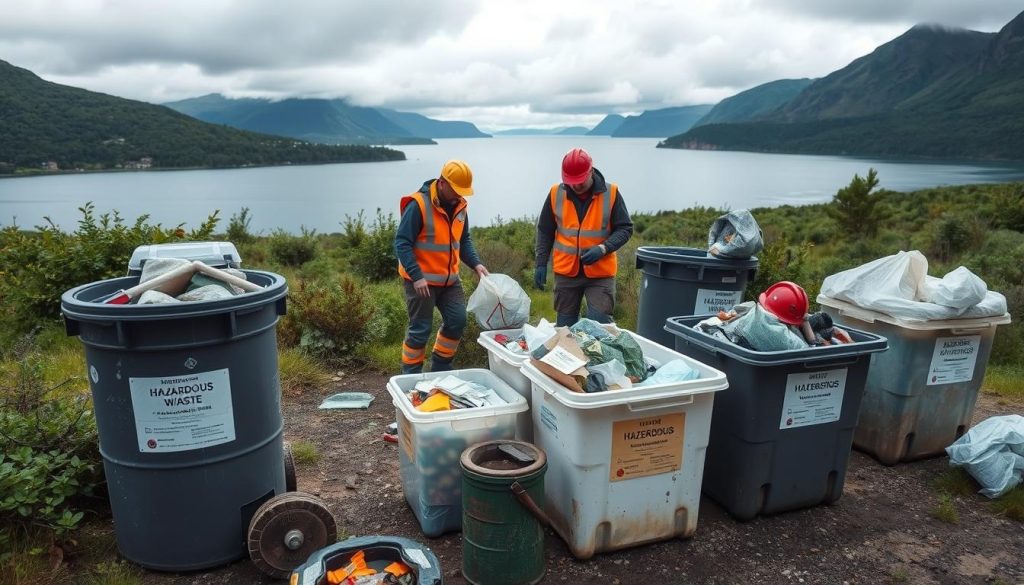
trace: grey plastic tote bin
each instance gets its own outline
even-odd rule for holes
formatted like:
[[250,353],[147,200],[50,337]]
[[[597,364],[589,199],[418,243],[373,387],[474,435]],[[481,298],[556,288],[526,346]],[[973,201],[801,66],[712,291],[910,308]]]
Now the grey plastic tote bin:
[[681,247],[644,247],[637,248],[636,267],[643,270],[637,318],[637,333],[668,348],[674,347],[674,337],[664,329],[666,319],[674,316],[713,313],[731,308],[742,301],[747,283],[755,278],[758,266],[757,257],[744,260],[720,258],[708,255],[707,250]]
[[61,301],[67,332],[83,342],[100,444],[119,549],[126,558],[147,568],[170,571],[194,570],[221,565],[246,556],[246,533],[251,517],[263,502],[285,491],[280,401],[275,324],[285,310],[287,287],[284,277],[267,272],[244,271],[248,279],[266,289],[221,300],[151,305],[111,305],[92,302],[139,283],[136,276],[85,284],[64,293]]
[[1010,315],[980,318],[937,321],[910,321],[865,309],[820,295],[817,300],[834,321],[844,327],[851,326],[887,337],[891,350],[873,356],[854,440],[854,447],[872,455],[885,465],[936,456],[946,456],[945,448],[966,432],[970,425],[998,325],[1010,323]]
[[739,520],[749,520],[761,514],[772,514],[835,501],[841,497],[855,426],[872,353],[887,349],[886,338],[853,329],[848,330],[856,343],[778,352],[757,352],[715,338],[691,327],[711,315],[669,318],[664,328],[675,336],[677,351],[726,373],[731,390],[716,397],[704,470],[703,491]]

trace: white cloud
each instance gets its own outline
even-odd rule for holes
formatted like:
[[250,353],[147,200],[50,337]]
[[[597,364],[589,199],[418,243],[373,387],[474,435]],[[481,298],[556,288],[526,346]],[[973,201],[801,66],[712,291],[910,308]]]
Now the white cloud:
[[645,109],[712,102],[773,79],[821,76],[843,66],[922,21],[994,31],[1020,11],[1019,1],[905,0],[867,0],[858,3],[836,0],[721,0],[714,2],[655,0],[636,1],[446,0],[426,3],[403,0],[365,2],[250,0],[187,0],[142,4],[125,0],[29,0],[7,9],[0,23],[0,58],[54,81],[136,99],[160,103],[218,91],[229,96],[308,97],[344,97],[359,105],[381,105],[449,119],[465,119],[491,129],[515,126],[553,126],[597,123],[603,113],[634,113]]

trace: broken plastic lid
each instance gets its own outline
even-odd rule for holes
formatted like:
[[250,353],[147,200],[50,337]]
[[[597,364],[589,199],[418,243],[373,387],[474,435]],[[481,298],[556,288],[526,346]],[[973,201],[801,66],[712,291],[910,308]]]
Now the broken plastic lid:
[[328,397],[320,404],[319,409],[367,409],[375,398],[371,394],[363,392],[342,392]]

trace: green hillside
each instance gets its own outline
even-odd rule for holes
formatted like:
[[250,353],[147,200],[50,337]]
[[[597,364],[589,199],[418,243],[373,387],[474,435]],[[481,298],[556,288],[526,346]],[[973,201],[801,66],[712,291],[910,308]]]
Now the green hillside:
[[387,119],[410,132],[413,136],[439,139],[450,138],[478,138],[489,137],[489,135],[480,131],[473,123],[462,121],[449,121],[433,119],[416,113],[404,112],[383,108],[375,109]]
[[711,124],[744,122],[751,121],[766,117],[791,100],[815,80],[804,77],[804,79],[786,79],[774,81],[760,85],[725,99],[718,103],[702,118],[693,127]]
[[1022,12],[997,34],[919,26],[841,69],[809,85],[785,105],[761,121],[729,124],[707,124],[668,139],[660,147],[922,158],[945,158],[981,160],[1024,160],[1024,16]]
[[9,174],[21,169],[38,169],[47,161],[56,162],[61,169],[109,169],[132,165],[147,156],[155,168],[205,167],[403,160],[404,154],[395,150],[357,146],[329,146],[309,144],[278,136],[257,134],[198,121],[164,107],[47,82],[29,71],[0,61],[0,174]]

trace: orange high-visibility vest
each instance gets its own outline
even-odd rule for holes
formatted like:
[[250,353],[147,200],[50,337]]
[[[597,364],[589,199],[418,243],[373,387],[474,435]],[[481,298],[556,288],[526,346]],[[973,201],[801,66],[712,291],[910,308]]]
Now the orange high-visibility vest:
[[[417,204],[421,214],[423,226],[413,245],[414,256],[429,286],[448,286],[458,281],[460,256],[460,241],[466,225],[466,202],[461,198],[453,211],[454,218],[450,219],[441,205],[436,190],[436,180],[430,185],[428,198],[420,191],[401,198],[400,213],[404,213],[407,206],[413,202]],[[413,280],[399,261],[399,274],[407,280]]]
[[[566,276],[575,276],[579,273],[580,254],[583,250],[603,243],[611,233],[611,213],[617,197],[617,184],[611,184],[608,191],[593,194],[591,203],[582,221],[578,218],[575,206],[567,196],[564,187],[559,183],[551,188],[549,198],[556,222],[556,229],[552,256],[554,273]],[[584,275],[589,278],[615,277],[617,269],[617,255],[613,252],[606,255],[593,265],[583,265]]]

